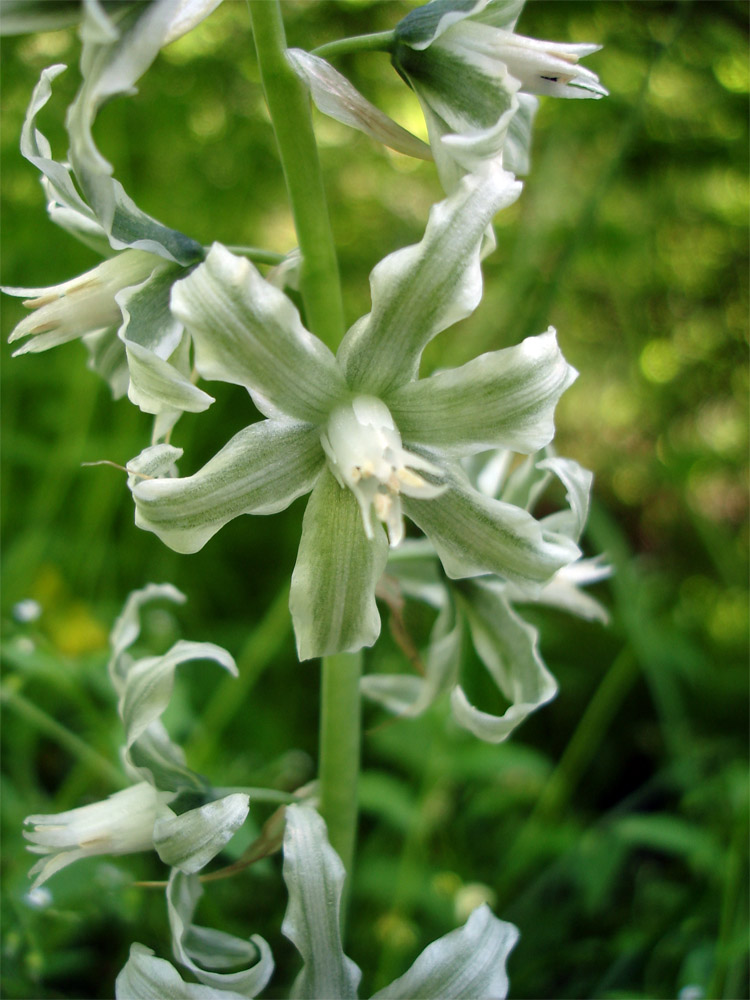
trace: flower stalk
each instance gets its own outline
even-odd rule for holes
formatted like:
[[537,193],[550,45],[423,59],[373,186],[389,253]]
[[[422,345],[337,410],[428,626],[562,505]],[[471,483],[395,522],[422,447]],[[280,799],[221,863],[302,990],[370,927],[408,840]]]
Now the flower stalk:
[[306,90],[287,60],[285,34],[279,0],[249,4],[261,78],[276,137],[302,256],[300,287],[310,329],[328,346],[335,350],[344,332],[344,319],[337,260],[310,112],[309,98]]
[[[300,287],[310,329],[330,348],[335,349],[344,333],[344,320],[337,260],[313,130],[308,93],[286,59],[286,44],[280,4],[276,1],[250,5],[256,47],[263,86],[277,140],[302,256]],[[331,843],[350,873],[354,850],[357,811],[356,790],[360,756],[360,699],[361,653],[344,653],[323,658],[321,691],[320,776],[321,812],[328,827]]]

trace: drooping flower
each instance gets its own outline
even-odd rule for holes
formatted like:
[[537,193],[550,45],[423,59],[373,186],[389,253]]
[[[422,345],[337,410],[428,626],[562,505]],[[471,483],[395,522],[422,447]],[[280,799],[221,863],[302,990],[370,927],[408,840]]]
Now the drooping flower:
[[459,368],[417,380],[421,350],[438,332],[472,312],[481,298],[480,250],[483,232],[497,210],[515,200],[521,186],[495,164],[483,173],[466,177],[451,197],[434,207],[422,242],[391,254],[377,265],[371,277],[372,311],[350,328],[335,356],[303,326],[292,301],[262,278],[252,265],[216,244],[203,264],[174,286],[171,309],[193,337],[196,368],[203,377],[245,386],[266,419],[245,428],[199,471],[185,478],[163,478],[181,451],[167,444],[148,449],[128,465],[138,524],[179,552],[196,552],[228,521],[241,513],[273,514],[311,490],[289,599],[301,659],[372,645],[380,631],[374,591],[387,559],[388,542],[380,524],[386,524],[392,545],[401,540],[402,512],[431,537],[448,575],[456,578],[492,573],[539,586],[578,554],[577,546],[561,534],[545,532],[527,511],[486,497],[472,487],[456,460],[499,444],[532,452],[552,439],[555,402],[576,375],[561,356],[553,330],[511,348],[488,353]]
[[[341,860],[329,844],[324,820],[311,807],[292,805],[286,808],[283,875],[290,898],[281,931],[294,944],[304,964],[292,987],[291,996],[345,1000],[356,1000],[362,971],[343,951],[340,926],[340,911],[345,872]],[[175,968],[139,943],[132,944],[129,959],[116,980],[116,997],[121,1000],[182,996],[197,1000],[225,1000],[237,997],[253,998],[265,987],[274,966],[266,941],[254,935],[248,942],[192,925],[192,918],[201,889],[195,878],[175,871],[166,892],[174,955],[199,980],[200,986],[185,982]],[[372,995],[372,1000],[409,1000],[418,997],[441,997],[447,1000],[503,1000],[508,991],[507,958],[519,938],[517,927],[494,916],[485,904],[473,910],[465,924],[428,945],[404,974]],[[211,937],[217,959],[210,970],[198,964],[206,951],[194,946]],[[250,961],[254,963],[244,971],[226,974],[215,970]]]
[[[31,98],[21,136],[21,154],[40,171],[51,220],[109,259],[80,277],[48,289],[2,289],[10,294],[25,294],[30,308],[38,308],[36,315],[21,321],[10,338],[31,337],[17,353],[40,351],[81,336],[89,352],[89,365],[107,380],[116,399],[128,392],[132,402],[157,417],[154,436],[157,440],[171,428],[182,411],[203,411],[212,400],[191,383],[187,339],[167,308],[171,283],[204,256],[203,248],[194,240],[145,214],[128,196],[93,141],[92,127],[100,106],[117,95],[132,93],[134,84],[166,44],[190,30],[216,7],[218,0],[156,0],[151,4],[129,3],[114,5],[83,3],[75,14],[81,18],[81,85],[66,118],[69,163],[54,159],[50,144],[35,122],[52,95],[52,82],[66,67],[60,63],[44,70]],[[46,3],[15,5],[5,26],[20,31],[44,25]]]
[[[421,660],[423,674],[367,674],[360,683],[363,694],[401,717],[417,717],[441,696],[449,696],[453,719],[462,727],[486,742],[503,742],[528,715],[550,701],[557,692],[557,684],[540,654],[538,630],[524,619],[516,604],[528,603],[550,605],[591,620],[607,621],[606,609],[579,587],[608,577],[612,570],[599,559],[576,559],[556,572],[545,586],[532,588],[492,574],[475,579],[451,581],[441,572],[439,560],[428,540],[410,541],[392,554],[379,590],[393,611],[398,638],[412,660],[415,654],[414,644],[403,631],[401,610],[405,598],[424,602],[439,612]],[[553,477],[563,483],[567,493],[568,506],[543,518],[541,522],[578,542],[586,522],[592,475],[574,461],[547,454],[532,456],[511,471],[511,463],[515,456],[508,450],[477,455],[469,462],[469,477],[481,492],[532,511]],[[465,690],[465,636],[469,636],[477,656],[508,705],[504,712],[495,715],[471,704]]]
[[[561,43],[535,40],[514,33],[525,0],[433,0],[411,11],[395,28],[391,50],[394,67],[415,91],[424,112],[432,152],[444,190],[451,192],[462,175],[489,159],[501,159],[505,168],[519,175],[528,172],[532,122],[538,106],[537,94],[571,98],[605,96],[607,92],[593,72],[578,65],[578,60],[600,49],[599,45]],[[350,83],[321,57],[295,49],[288,53],[291,63],[310,88],[312,98],[321,111],[409,155],[424,157],[424,151],[415,137],[407,133],[371,105]]]
[[435,160],[443,184],[450,188],[458,175],[488,158],[501,157],[506,168],[523,173],[527,167],[531,125],[538,103],[534,95],[543,94],[560,97],[601,97],[607,94],[594,73],[576,65],[579,58],[599,50],[600,45],[579,45],[540,41],[516,34],[514,28],[523,6],[522,0],[435,0],[410,12],[395,28],[394,67],[414,89],[422,107]]
[[144,781],[117,792],[102,801],[53,815],[31,815],[24,821],[33,828],[24,832],[31,852],[46,855],[30,869],[30,875],[38,875],[33,887],[39,886],[56,872],[79,859],[103,854],[116,855],[152,850],[154,846],[154,828],[159,806],[172,797],[170,793],[160,793],[148,782]]
[[131,785],[101,801],[57,814],[31,815],[24,821],[33,828],[24,832],[30,851],[44,856],[31,868],[35,888],[66,866],[85,857],[156,850],[163,862],[189,874],[199,870],[220,851],[247,818],[249,795],[239,792],[219,797],[207,781],[187,767],[181,748],[171,741],[160,719],[170,700],[175,670],[180,664],[195,660],[212,660],[236,675],[236,665],[227,651],[210,643],[178,642],[163,655],[135,658],[128,652],[140,633],[140,609],[153,599],[184,601],[183,595],[170,585],[150,585],[131,594],[111,633],[109,674],[119,699],[118,710],[126,731],[122,758]]

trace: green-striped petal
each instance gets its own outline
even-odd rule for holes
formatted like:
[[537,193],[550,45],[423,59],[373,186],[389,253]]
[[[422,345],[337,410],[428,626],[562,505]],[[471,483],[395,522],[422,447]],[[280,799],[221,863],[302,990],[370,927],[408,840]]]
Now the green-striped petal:
[[485,904],[474,910],[464,926],[449,933],[432,943],[421,953],[408,971],[388,986],[374,994],[372,1000],[433,1000],[438,997],[448,1000],[502,1000],[507,996],[508,978],[505,967],[508,955],[518,940],[519,934],[516,927],[495,917]]
[[566,489],[566,497],[569,507],[549,515],[542,520],[545,526],[553,530],[567,535],[577,542],[580,538],[586,523],[588,516],[590,494],[593,481],[593,473],[571,459],[553,455],[537,463],[537,469],[550,471],[559,478]]
[[497,211],[513,202],[520,195],[521,185],[495,163],[489,163],[481,174],[467,176],[447,199],[433,206],[424,237],[420,243],[392,253],[379,263],[371,273],[372,311],[349,330],[341,344],[338,356],[344,367],[349,383],[357,390],[379,396],[416,377],[422,350],[434,336],[471,313],[480,302],[482,291],[480,249],[485,229]]
[[291,805],[286,808],[286,823],[283,847],[283,876],[290,896],[281,931],[295,946],[303,959],[304,966],[292,989],[292,997],[299,998],[345,1000],[356,997],[361,974],[359,967],[343,953],[340,928],[340,913],[341,899],[346,873],[340,859],[329,843],[325,823],[316,811],[306,806]]
[[331,351],[303,327],[298,312],[286,295],[263,278],[249,260],[234,255],[220,244],[214,244],[204,263],[173,287],[172,311],[184,324],[194,339],[196,368],[203,377],[245,386],[266,415],[284,414],[302,420],[320,423],[346,391],[342,377]]
[[[404,511],[431,540],[449,577],[462,578],[494,573],[510,580],[531,585],[544,583],[562,566],[574,561],[580,554],[578,547],[567,537],[544,529],[529,513],[517,507],[488,497],[472,488],[462,471],[454,465],[444,464],[444,480],[447,490],[435,499],[426,500],[404,497]],[[434,459],[433,453],[426,452],[427,457]]]
[[[187,875],[173,868],[167,889],[167,907],[175,958],[206,987],[210,987],[231,997],[238,995],[247,998],[255,997],[267,984],[273,972],[274,964],[268,944],[257,934],[246,940],[212,928],[201,927],[193,923],[194,912],[203,890],[196,875]],[[239,965],[249,966],[236,972],[218,971],[235,968]]]
[[116,979],[115,986],[116,1000],[247,1000],[244,994],[203,985],[185,982],[171,963],[155,956],[154,951],[135,941],[131,946],[128,960]]
[[131,487],[136,505],[136,525],[158,535],[170,548],[183,553],[198,551],[224,524],[243,513],[270,514],[284,509],[296,498],[310,491],[324,462],[317,429],[307,424],[267,420],[251,425],[235,435],[221,451],[194,475],[185,478],[145,479],[134,482]]
[[404,441],[425,445],[457,457],[496,447],[502,447],[525,453],[536,451],[550,442],[554,435],[554,409],[562,393],[574,380],[577,373],[564,359],[557,344],[555,331],[551,328],[547,333],[526,339],[519,345],[483,355],[460,367],[400,387],[385,398]]
[[430,46],[437,37],[454,25],[483,9],[490,0],[432,0],[410,11],[397,25],[394,32],[398,41],[417,50],[422,50]]
[[454,687],[458,673],[464,629],[462,620],[456,616],[455,608],[447,602],[431,633],[426,662],[425,676],[382,674],[370,674],[363,677],[360,683],[362,693],[400,717],[416,717],[426,710],[435,700]]
[[327,467],[321,474],[307,505],[298,555],[291,582],[290,605],[300,660],[341,652],[352,652],[375,643],[380,631],[380,620],[374,596],[375,586],[385,567],[388,549],[387,539],[379,524],[375,526],[373,539],[366,538],[359,506],[351,490],[340,486]]
[[193,240],[155,220],[139,209],[112,175],[113,169],[97,148],[92,135],[93,122],[102,105],[117,95],[132,93],[134,84],[150,65],[168,39],[175,16],[174,0],[157,0],[147,5],[135,4],[118,11],[111,19],[104,16],[100,5],[88,4],[83,7],[81,69],[83,83],[68,111],[66,122],[70,141],[69,157],[79,188],[116,249],[130,246],[151,252],[183,264],[193,263],[203,257],[202,247]]
[[123,687],[118,706],[126,733],[125,750],[130,748],[154,721],[160,718],[169,703],[174,683],[174,674],[177,667],[185,663],[200,660],[212,660],[236,676],[237,668],[232,656],[224,649],[212,643],[192,642],[181,640],[162,656],[147,657],[135,661],[128,669],[123,679]]
[[503,695],[511,703],[506,711],[498,716],[480,710],[470,704],[462,687],[456,687],[451,696],[452,710],[457,722],[482,740],[495,743],[503,741],[528,715],[553,698],[557,691],[556,681],[547,669],[538,651],[538,632],[514,611],[503,594],[501,586],[482,581],[470,583],[459,599],[470,628],[473,644],[482,661]]
[[190,874],[200,870],[221,851],[246,820],[249,809],[249,795],[242,793],[233,793],[176,816],[168,807],[154,824],[153,839],[154,847],[164,863]]

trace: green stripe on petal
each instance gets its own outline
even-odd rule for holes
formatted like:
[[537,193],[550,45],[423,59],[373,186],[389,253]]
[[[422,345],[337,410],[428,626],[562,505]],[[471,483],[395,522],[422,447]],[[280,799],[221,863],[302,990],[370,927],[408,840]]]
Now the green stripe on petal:
[[154,353],[136,343],[126,345],[127,362],[130,375],[128,398],[144,412],[158,414],[170,410],[193,412],[201,412],[206,410],[214,400],[210,395],[201,390],[167,361],[163,360]]
[[174,967],[167,961],[156,957],[152,950],[137,942],[131,945],[128,961],[119,974],[115,983],[115,993],[117,1000],[191,1000],[245,1000],[247,995],[184,981]]
[[[215,929],[193,924],[193,915],[203,891],[197,875],[187,875],[173,868],[166,892],[168,915],[172,938],[172,947],[175,958],[206,987],[222,991],[220,996],[254,998],[267,984],[273,972],[274,965],[269,946],[258,934],[246,940]],[[235,968],[240,965],[250,966],[234,972],[218,971]]]
[[283,849],[283,876],[290,896],[281,931],[296,947],[303,959],[304,966],[292,989],[292,997],[345,999],[356,998],[361,972],[355,963],[344,954],[341,941],[340,920],[341,899],[346,873],[341,860],[329,843],[324,821],[314,810],[305,806],[291,805],[286,808],[286,824]]
[[515,506],[495,500],[473,489],[458,466],[444,465],[445,492],[434,499],[425,500],[403,497],[404,511],[432,541],[448,576],[455,579],[490,574],[497,574],[512,581],[539,584],[546,582],[558,569],[579,557],[580,550],[570,539],[543,528],[529,513]]
[[249,809],[249,795],[242,793],[234,793],[178,815],[167,809],[156,819],[153,832],[154,847],[164,863],[190,874],[200,870],[221,851],[246,820]]
[[485,229],[499,209],[512,203],[520,194],[521,184],[495,163],[489,163],[482,173],[465,177],[450,197],[433,206],[424,237],[420,243],[392,253],[376,266],[371,275],[372,311],[356,323],[345,336],[338,355],[353,388],[378,396],[416,377],[422,351],[428,342],[441,331],[469,315],[480,302],[482,291],[480,249]]
[[542,660],[538,650],[538,632],[518,615],[509,604],[500,587],[480,580],[468,585],[459,600],[469,625],[475,649],[503,695],[512,704],[500,717],[477,709],[470,704],[462,688],[458,686],[452,693],[451,701],[454,716],[461,726],[487,742],[502,742],[532,712],[551,700],[557,692],[557,684]]
[[550,442],[554,435],[554,409],[563,391],[573,382],[577,373],[565,360],[557,344],[555,331],[551,328],[547,333],[526,339],[519,345],[480,356],[465,365],[401,387],[385,399],[404,441],[434,447],[457,457],[500,446],[523,453],[535,452]]
[[266,281],[248,259],[235,256],[220,244],[214,244],[204,263],[173,287],[172,312],[184,323],[194,339],[196,368],[203,377],[245,386],[252,393],[259,394],[274,412],[311,422],[321,422],[346,391],[342,376],[330,350],[303,327],[297,309],[284,293]]
[[433,0],[412,11],[396,25],[395,34],[398,41],[419,50],[425,49],[441,34],[464,19],[480,12],[487,6],[489,0]]
[[134,484],[132,490],[136,505],[136,525],[158,535],[164,543],[176,551],[185,553],[197,551],[228,521],[243,513],[270,514],[285,509],[294,499],[310,491],[324,461],[318,430],[310,425],[281,421],[262,421],[246,428],[233,437],[223,449],[200,470],[191,477],[143,480]]
[[471,52],[458,45],[454,47],[441,41],[424,52],[415,51],[407,46],[398,46],[393,58],[400,73],[406,76],[416,92],[448,125],[452,131],[462,133],[491,128],[511,105],[511,98],[520,85],[510,77],[504,65],[480,53]]
[[519,933],[516,927],[495,917],[485,904],[474,910],[464,926],[449,933],[428,945],[405,974],[383,989],[374,994],[372,1000],[430,1000],[437,997],[453,1000],[475,1000],[480,997],[501,1000],[507,996],[508,978],[505,967],[508,955],[518,940]]
[[380,620],[374,596],[375,587],[387,563],[388,544],[385,534],[376,524],[373,539],[368,540],[365,534],[360,508],[352,492],[340,486],[327,467],[321,475],[309,500],[304,518],[301,541],[291,584],[290,604],[300,660],[342,652],[352,652],[375,643],[380,631]]

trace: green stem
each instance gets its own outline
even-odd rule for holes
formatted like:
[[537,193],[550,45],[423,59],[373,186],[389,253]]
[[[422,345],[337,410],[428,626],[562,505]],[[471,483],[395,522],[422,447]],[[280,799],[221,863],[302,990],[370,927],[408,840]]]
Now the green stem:
[[360,761],[361,710],[359,688],[362,666],[362,653],[338,654],[324,657],[322,663],[321,715],[320,726],[320,762],[319,769],[321,813],[327,824],[329,841],[339,855],[347,871],[350,872],[353,860],[357,820],[357,783]]
[[[284,254],[258,248],[246,246],[230,246],[226,248],[233,253],[247,257],[255,263],[267,264],[275,266],[281,263],[285,258]],[[210,248],[204,248],[208,251]]]
[[249,4],[262,83],[276,137],[302,256],[300,288],[309,328],[332,349],[336,349],[344,331],[344,316],[336,255],[312,122],[308,92],[286,59],[286,41],[279,0],[265,0]]
[[311,54],[327,59],[340,55],[368,51],[376,51],[391,52],[395,41],[395,31],[384,31],[346,38],[327,43],[312,50]]

